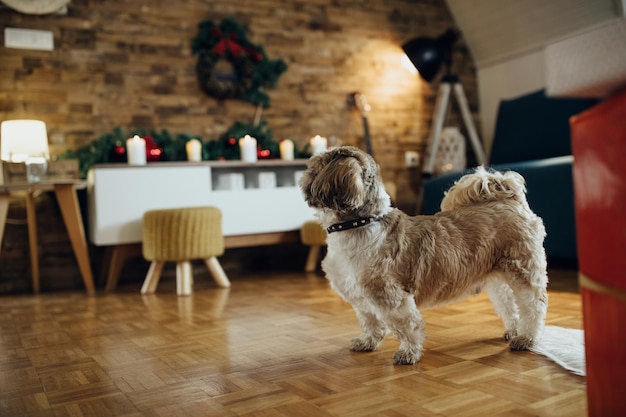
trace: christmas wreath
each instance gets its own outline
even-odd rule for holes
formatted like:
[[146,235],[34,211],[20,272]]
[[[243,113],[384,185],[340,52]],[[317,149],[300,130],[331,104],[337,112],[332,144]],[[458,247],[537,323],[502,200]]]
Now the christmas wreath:
[[248,39],[245,29],[232,18],[226,18],[218,26],[211,20],[200,22],[198,33],[192,42],[192,52],[198,55],[196,70],[201,89],[208,95],[220,99],[235,98],[268,108],[270,101],[269,96],[262,91],[262,87],[271,87],[275,85],[279,77],[288,68],[284,61],[268,59],[262,47],[251,43]]

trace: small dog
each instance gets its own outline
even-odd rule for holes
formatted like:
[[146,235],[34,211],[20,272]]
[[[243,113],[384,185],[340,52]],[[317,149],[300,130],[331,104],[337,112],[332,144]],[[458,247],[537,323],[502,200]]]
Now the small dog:
[[508,341],[512,350],[525,350],[533,346],[542,334],[547,307],[547,265],[544,247],[545,229],[542,220],[531,211],[525,196],[525,180],[516,172],[501,173],[478,168],[455,183],[444,196],[440,212],[432,216],[410,216],[391,206],[390,197],[385,191],[379,168],[371,156],[356,148],[345,146],[311,157],[299,184],[306,202],[316,213],[318,220],[327,230],[327,254],[321,265],[334,290],[355,309],[363,333],[349,344],[352,351],[375,351],[390,329],[400,341],[399,349],[394,355],[394,364],[414,364],[421,358],[425,337],[423,320],[418,309],[431,307],[458,300],[486,289],[505,326],[504,339]]

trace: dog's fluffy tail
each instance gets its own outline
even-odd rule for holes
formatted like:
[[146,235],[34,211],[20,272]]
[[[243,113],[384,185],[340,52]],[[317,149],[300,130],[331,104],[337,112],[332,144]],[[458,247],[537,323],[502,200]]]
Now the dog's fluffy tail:
[[513,200],[519,202],[524,208],[529,209],[525,196],[526,192],[525,180],[519,173],[512,171],[503,172],[488,170],[483,167],[478,167],[474,172],[466,175],[459,179],[446,193],[442,201],[441,206],[441,211],[448,211],[470,205],[491,201],[496,201]]

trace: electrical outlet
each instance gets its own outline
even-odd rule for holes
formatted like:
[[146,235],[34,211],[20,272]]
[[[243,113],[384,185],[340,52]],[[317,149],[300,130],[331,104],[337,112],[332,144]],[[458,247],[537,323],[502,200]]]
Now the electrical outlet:
[[50,51],[54,49],[53,32],[45,30],[23,29],[5,27],[4,31],[5,39],[5,47],[10,48],[41,50],[46,50]]
[[411,168],[418,167],[419,165],[419,153],[416,151],[406,151],[405,154],[405,165],[407,168]]

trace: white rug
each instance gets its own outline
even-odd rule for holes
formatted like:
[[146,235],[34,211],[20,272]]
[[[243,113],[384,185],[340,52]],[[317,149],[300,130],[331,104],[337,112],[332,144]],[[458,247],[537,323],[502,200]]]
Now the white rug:
[[545,326],[544,334],[539,342],[535,347],[531,348],[531,351],[545,356],[557,363],[564,368],[577,375],[585,376],[585,359],[584,336],[583,330],[573,329],[569,329],[553,326]]

